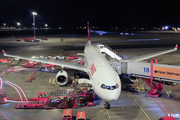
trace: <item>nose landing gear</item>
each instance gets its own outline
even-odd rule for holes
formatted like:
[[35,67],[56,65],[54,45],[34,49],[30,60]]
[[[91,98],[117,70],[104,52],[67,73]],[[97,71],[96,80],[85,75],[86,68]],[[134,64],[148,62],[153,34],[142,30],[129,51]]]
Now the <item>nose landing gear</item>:
[[104,109],[110,109],[110,104],[108,102],[104,102]]

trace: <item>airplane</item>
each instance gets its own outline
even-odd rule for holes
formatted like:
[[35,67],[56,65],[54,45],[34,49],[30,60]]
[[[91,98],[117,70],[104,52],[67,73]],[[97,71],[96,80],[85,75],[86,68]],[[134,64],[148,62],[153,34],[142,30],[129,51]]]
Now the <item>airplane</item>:
[[175,27],[174,29],[176,32],[179,32],[180,30],[179,28],[176,29]]
[[95,30],[97,31],[94,30],[94,31],[90,29],[90,32],[100,34],[98,35],[102,35],[108,33],[108,32],[100,30],[100,31]]
[[88,23],[88,37],[89,39],[85,46],[84,51],[84,53],[80,53],[77,55],[81,55],[85,57],[86,64],[84,65],[83,65],[72,63],[62,61],[50,60],[46,59],[34,58],[19,56],[14,55],[6,54],[4,50],[2,50],[4,55],[5,56],[17,58],[22,59],[35,61],[44,63],[57,65],[62,67],[62,68],[57,74],[56,77],[56,83],[59,85],[66,85],[68,82],[68,75],[66,71],[62,69],[65,68],[69,68],[86,72],[89,76],[90,79],[82,78],[78,80],[79,84],[83,83],[87,83],[90,84],[95,92],[102,100],[106,101],[104,105],[106,109],[107,108],[110,108],[110,104],[107,102],[112,102],[117,100],[119,98],[121,90],[121,84],[120,79],[118,75],[114,70],[106,59],[91,42],[90,38],[89,21]]
[[[118,74],[114,69],[112,66],[97,47],[97,46],[91,43],[90,37],[89,22],[87,22],[88,30],[88,42],[85,44],[84,53],[79,53],[76,55],[84,56],[85,60],[85,65],[81,65],[76,63],[71,63],[63,61],[61,61],[46,59],[34,58],[19,56],[14,55],[6,54],[4,50],[2,50],[4,55],[5,56],[34,61],[50,64],[55,64],[53,65],[61,66],[61,70],[56,74],[56,83],[61,86],[67,84],[68,82],[68,74],[64,69],[64,68],[68,68],[86,72],[88,74],[89,78],[89,79],[84,78],[80,78],[78,81],[79,84],[87,83],[91,85],[96,94],[103,100],[105,101],[104,104],[104,108],[106,109],[110,109],[110,105],[109,102],[112,102],[117,101],[120,95],[121,91],[121,80]],[[128,59],[124,60],[130,62],[135,61],[140,61],[146,59],[147,59],[161,55],[167,53],[172,52],[177,50],[177,44],[176,47],[173,49],[168,50],[160,52],[149,54],[131,58],[127,60]],[[119,61],[123,61],[122,58],[119,58]]]

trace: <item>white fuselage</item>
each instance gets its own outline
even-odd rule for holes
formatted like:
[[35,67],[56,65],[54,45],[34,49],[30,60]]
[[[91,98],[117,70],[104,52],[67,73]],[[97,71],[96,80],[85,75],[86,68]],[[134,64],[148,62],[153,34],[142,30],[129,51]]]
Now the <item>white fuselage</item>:
[[94,45],[92,45],[90,41],[86,44],[84,51],[86,62],[88,75],[89,75],[92,85],[92,87],[97,95],[102,99],[107,102],[111,102],[115,101],[119,98],[121,90],[121,84],[120,79],[118,75],[115,70],[114,70],[106,59]]

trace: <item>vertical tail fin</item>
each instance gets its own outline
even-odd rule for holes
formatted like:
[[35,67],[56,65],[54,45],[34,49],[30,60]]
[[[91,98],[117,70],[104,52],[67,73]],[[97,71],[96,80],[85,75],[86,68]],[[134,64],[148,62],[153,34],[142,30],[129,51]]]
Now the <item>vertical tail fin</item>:
[[89,22],[87,22],[87,26],[88,34],[88,40],[91,41],[90,38],[90,33],[89,26]]

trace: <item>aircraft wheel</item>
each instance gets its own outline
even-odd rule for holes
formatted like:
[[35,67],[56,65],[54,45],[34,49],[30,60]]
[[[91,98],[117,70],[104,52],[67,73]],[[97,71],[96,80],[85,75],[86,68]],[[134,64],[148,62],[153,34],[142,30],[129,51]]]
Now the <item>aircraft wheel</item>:
[[110,109],[110,104],[107,102],[105,102],[104,107],[106,109]]

